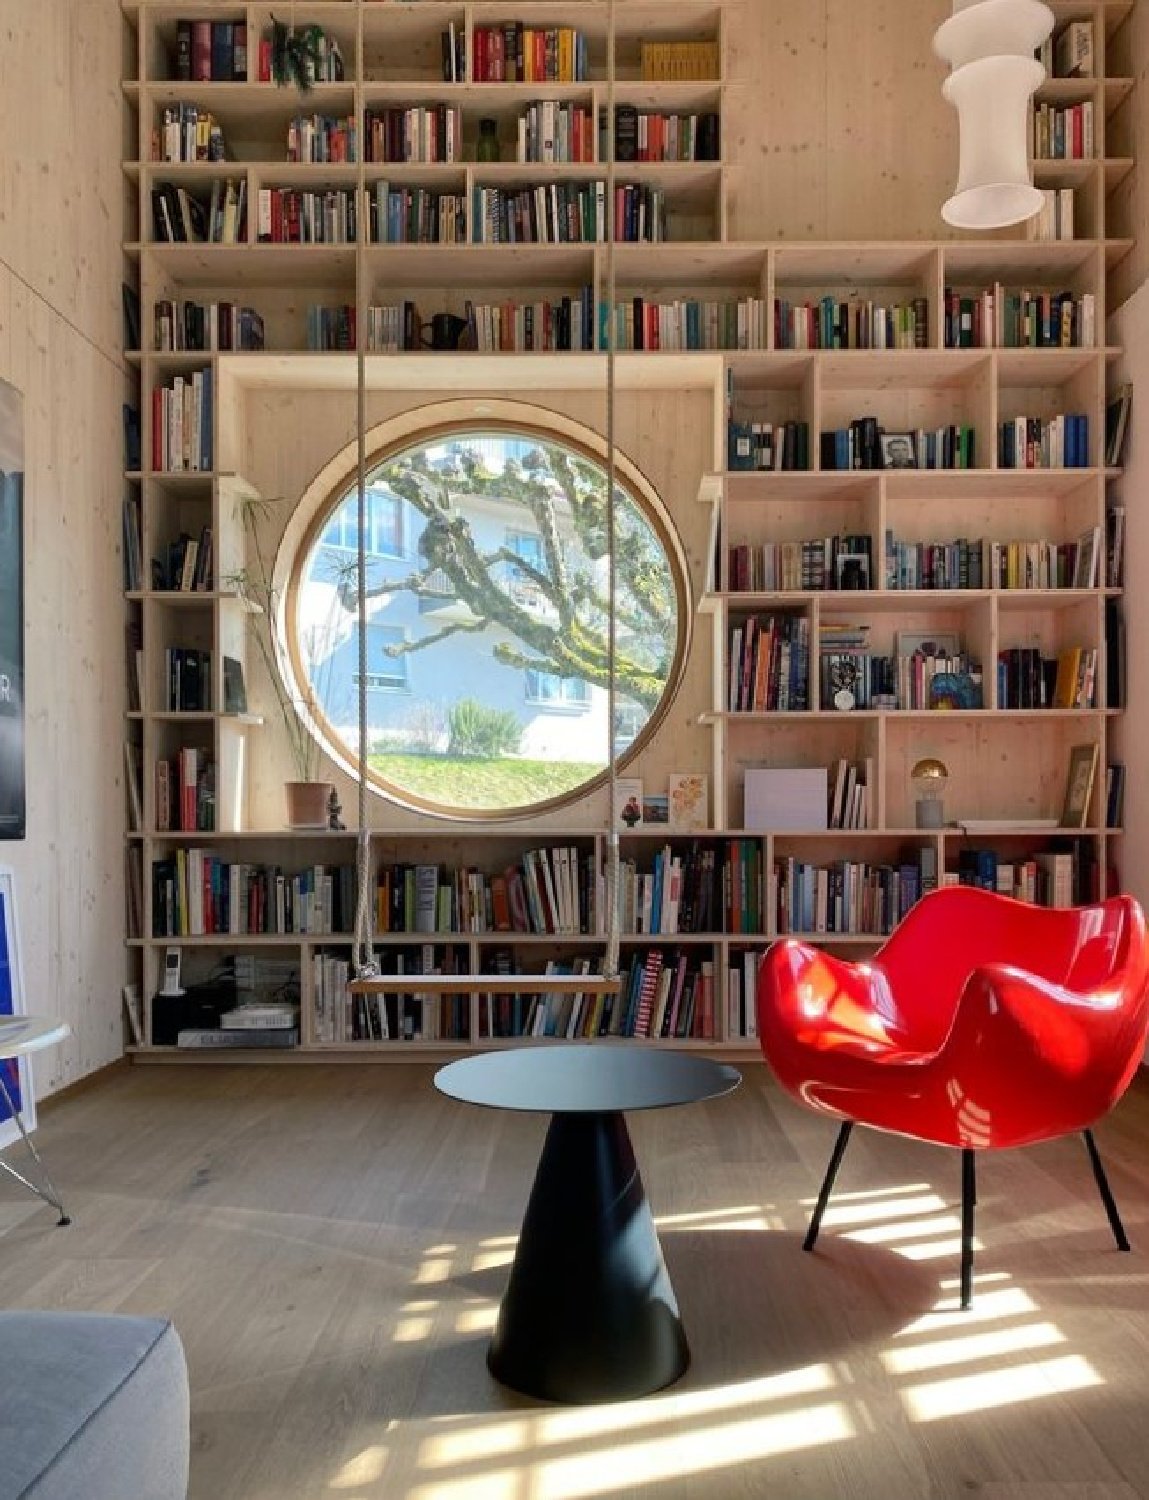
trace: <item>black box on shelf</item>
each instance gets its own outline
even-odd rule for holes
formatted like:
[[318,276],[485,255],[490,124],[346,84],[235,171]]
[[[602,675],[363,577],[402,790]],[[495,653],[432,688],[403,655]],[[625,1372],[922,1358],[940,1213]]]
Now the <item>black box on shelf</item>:
[[154,994],[152,1004],[152,1044],[159,1046],[176,1046],[180,1030],[219,1028],[222,1014],[236,1005],[236,989],[233,979],[224,979],[188,987],[183,995]]

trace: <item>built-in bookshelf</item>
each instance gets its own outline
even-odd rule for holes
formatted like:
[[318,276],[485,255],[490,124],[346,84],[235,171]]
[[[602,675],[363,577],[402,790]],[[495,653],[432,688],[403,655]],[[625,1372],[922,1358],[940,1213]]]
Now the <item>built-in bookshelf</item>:
[[[616,8],[613,81],[606,4],[298,1],[294,24],[320,28],[309,90],[276,83],[270,6],[138,0],[125,6],[135,41],[126,83],[129,273],[139,454],[128,463],[124,524],[127,669],[128,939],[144,997],[158,989],[165,948],[177,946],[193,979],[234,961],[296,976],[305,1050],[398,1056],[546,1037],[634,1036],[737,1053],[756,1050],[751,987],[758,954],[793,929],[849,953],[869,952],[924,889],[960,877],[1045,901],[1109,890],[1119,875],[1121,782],[1111,727],[1123,698],[1121,454],[1106,443],[1106,278],[1129,244],[1111,231],[1110,201],[1127,174],[1119,5],[1055,3],[1059,38],[1076,22],[1071,71],[1038,91],[1032,136],[1043,214],[1005,238],[868,241],[744,237],[754,151],[727,126],[738,75],[737,32],[727,0],[633,0]],[[689,836],[643,827],[623,835],[622,993],[350,997],[346,986],[353,922],[355,832],[251,826],[250,778],[274,726],[228,698],[226,664],[251,665],[238,506],[252,443],[238,432],[231,406],[244,392],[311,389],[353,400],[361,349],[371,390],[603,391],[610,340],[622,398],[704,393],[711,412],[692,523],[700,527],[688,676],[711,684],[701,715],[670,708],[665,733],[698,732],[711,785],[710,829]],[[603,953],[606,834],[585,819],[540,830],[419,823],[372,839],[378,957],[384,973],[593,972]],[[748,826],[747,771],[824,771],[827,819],[804,829]],[[926,756],[946,763],[945,827],[918,827],[911,768]],[[1062,826],[1070,759],[1084,745],[1097,763],[1082,822]],[[458,329],[449,361],[427,347],[436,314]],[[394,894],[400,888],[435,885],[430,916]]]

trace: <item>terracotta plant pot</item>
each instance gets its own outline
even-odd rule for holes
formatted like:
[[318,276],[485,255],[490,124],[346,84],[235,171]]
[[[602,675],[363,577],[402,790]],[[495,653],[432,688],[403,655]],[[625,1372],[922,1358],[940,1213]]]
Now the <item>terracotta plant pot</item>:
[[293,828],[307,828],[328,827],[328,803],[332,785],[327,782],[293,781],[285,783],[288,825]]

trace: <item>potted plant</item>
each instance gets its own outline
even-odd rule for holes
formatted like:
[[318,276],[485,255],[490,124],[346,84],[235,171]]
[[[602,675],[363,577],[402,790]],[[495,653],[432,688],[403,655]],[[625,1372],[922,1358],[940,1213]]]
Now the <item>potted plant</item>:
[[[313,727],[319,718],[320,696],[315,692],[314,679],[305,672],[297,672],[284,651],[282,626],[283,590],[265,553],[264,536],[274,502],[251,494],[241,499],[243,528],[246,540],[247,565],[228,576],[226,582],[237,591],[248,611],[252,634],[279,709],[296,779],[285,782],[288,825],[294,828],[328,827],[333,784],[319,775],[321,746]],[[319,665],[330,661],[331,649],[340,640],[338,620],[334,617],[314,632],[308,656]],[[333,612],[344,613],[337,588],[333,592]]]

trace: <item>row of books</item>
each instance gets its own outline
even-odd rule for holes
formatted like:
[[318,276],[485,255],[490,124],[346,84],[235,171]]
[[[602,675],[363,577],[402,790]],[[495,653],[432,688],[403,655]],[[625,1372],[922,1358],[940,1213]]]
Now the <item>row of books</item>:
[[256,238],[260,242],[306,244],[354,244],[357,236],[355,210],[356,194],[350,189],[309,190],[296,188],[259,188],[257,194]]
[[597,913],[601,910],[601,872],[595,872],[591,851],[567,844],[523,850],[518,862],[492,873],[465,866],[449,869],[433,863],[404,863],[382,866],[376,876],[375,926],[378,932],[475,932],[515,931],[528,933],[589,934],[599,929]]
[[153,470],[171,473],[182,472],[209,472],[213,466],[213,376],[210,366],[186,376],[176,375],[169,385],[154,387],[152,393],[152,432],[151,461]]
[[[709,350],[763,350],[767,348],[767,303],[763,298],[747,297],[734,301],[675,299],[663,302],[636,296],[616,303],[613,335],[615,348],[628,351]],[[606,348],[606,304],[600,304],[600,347]]]
[[935,642],[909,653],[899,652],[894,659],[894,675],[896,704],[899,709],[916,710],[942,707],[983,708],[981,667],[958,642],[955,650]]
[[792,302],[784,298],[774,298],[774,347],[780,349],[870,350],[927,348],[929,344],[929,305],[926,297],[914,297],[908,302],[883,305],[871,299],[843,298],[827,294],[816,301]]
[[673,40],[660,42],[644,41],[640,47],[640,75],[643,81],[695,81],[716,80],[720,77],[721,63],[719,44],[716,40]]
[[1048,540],[1016,540],[958,539],[952,542],[898,542],[887,532],[886,573],[888,589],[1051,589],[1096,586],[1096,574],[1076,568],[1085,550],[1080,542],[1059,543]]
[[[358,159],[357,125],[354,116],[336,117],[316,113],[310,116],[296,115],[289,124],[287,139],[287,161],[293,163],[324,164],[355,163]],[[370,111],[364,128],[369,131]]]
[[777,861],[774,868],[775,922],[779,933],[812,933],[889,934],[921,896],[938,884],[936,848],[925,844],[897,864],[840,859],[825,867],[792,857]]
[[1020,415],[1000,422],[998,430],[998,467],[1006,469],[1082,468],[1089,467],[1089,417],[1083,413],[1060,413],[1049,417]]
[[718,114],[713,112],[678,114],[640,110],[631,104],[618,104],[615,110],[615,155],[618,162],[671,162],[716,161],[720,160],[720,124]]
[[139,497],[129,493],[122,502],[123,562],[124,587],[128,591],[139,591],[143,586],[142,553],[141,509]]
[[731,418],[728,422],[727,459],[728,468],[735,471],[805,471],[809,469],[809,423],[801,420],[789,420],[778,422],[750,421]]
[[205,525],[196,537],[184,531],[170,541],[152,561],[150,583],[152,590],[173,591],[203,591],[212,588],[213,566],[213,534],[211,526]]
[[265,348],[265,330],[263,318],[255,309],[230,302],[201,303],[185,300],[160,299],[154,305],[154,347],[158,352],[205,351],[256,351]]
[[227,152],[222,127],[209,109],[193,103],[174,102],[164,105],[151,141],[151,159],[158,162],[184,163],[225,160]]
[[[586,286],[581,292],[552,301],[487,303],[465,303],[470,347],[483,352],[500,351],[586,351],[592,347],[594,307],[592,289]],[[600,303],[600,310],[605,316],[605,306]]]
[[733,627],[730,634],[728,707],[731,712],[799,711],[809,708],[809,620],[802,614],[767,614],[762,616],[751,615]]
[[191,647],[167,646],[164,651],[164,675],[163,708],[165,712],[209,712],[212,705],[212,654],[209,650]]
[[[517,119],[515,159],[521,163],[593,163],[596,159],[596,123],[592,110],[583,104],[562,101],[544,100],[529,105]],[[616,110],[616,134],[621,127]]]
[[183,746],[172,759],[159,758],[155,763],[154,786],[156,831],[213,832],[216,825],[216,765],[210,754],[196,747]]
[[1068,907],[1074,905],[1078,860],[1073,851],[1043,851],[1022,859],[1010,859],[991,848],[964,848],[959,851],[955,883],[973,886],[1046,907]]
[[620,933],[643,935],[723,932],[730,933],[761,931],[761,846],[756,840],[735,838],[701,846],[696,840],[684,847],[667,844],[654,853],[651,870],[642,870],[634,859],[620,860],[618,893]]
[[1065,187],[1059,188],[1041,189],[1042,203],[1038,213],[1026,222],[1027,237],[1032,240],[1040,241],[1073,240],[1075,236],[1074,189]]
[[[881,437],[883,430],[875,416],[863,416],[852,420],[848,427],[822,430],[819,442],[820,463],[822,470],[873,470],[885,467],[887,454],[883,452]],[[898,449],[887,450],[891,460],[898,456]]]
[[176,22],[176,40],[174,78],[179,81],[247,81],[247,24],[243,22],[180,18]]
[[[340,1044],[349,1042],[467,1040],[470,1034],[469,995],[350,994],[351,969],[349,957],[342,953],[316,953],[312,961],[313,1035],[315,1042]],[[450,948],[423,945],[402,950],[375,950],[375,960],[381,970],[403,975],[466,972],[466,956]]]
[[527,82],[548,82],[571,83],[583,81],[588,77],[587,36],[572,27],[535,27],[518,22],[508,22],[503,24],[473,27],[472,81],[478,83]]
[[453,163],[462,160],[463,127],[461,111],[458,107],[440,104],[365,110],[364,122],[366,161],[378,163]]
[[946,348],[998,347],[1009,348],[1093,347],[1096,342],[1096,301],[1092,292],[1076,296],[1070,291],[1052,292],[1008,291],[999,283],[973,297],[946,288],[944,306],[944,330]]
[[181,186],[168,183],[158,183],[150,190],[154,233],[158,242],[235,244],[245,240],[247,184],[244,176],[213,181],[207,203]]
[[1008,647],[1000,651],[998,657],[997,704],[1004,709],[1052,708],[1059,709],[1085,709],[1094,707],[1098,656],[1096,648],[1072,646],[1063,648],[1054,655],[1045,655],[1039,647]]
[[[577,243],[606,241],[607,233],[606,182],[561,182],[519,189],[476,186],[473,191],[471,226],[472,243]],[[663,188],[647,184],[622,184],[615,187],[614,216],[615,239],[624,242],[663,242],[668,238],[666,193]]]
[[737,543],[728,548],[728,587],[731,592],[777,592],[834,590],[847,586],[845,560],[857,560],[865,582],[851,586],[870,587],[871,538],[867,534],[838,534],[793,542]]
[[1039,160],[1076,160],[1091,159],[1095,153],[1093,101],[1089,99],[1061,107],[1044,101],[1035,105],[1033,115],[1033,156]]
[[318,865],[289,874],[277,866],[227,861],[206,848],[178,848],[168,857],[152,863],[152,935],[158,937],[272,933],[323,935],[351,930],[354,919],[355,867]]
[[435,192],[421,187],[393,186],[383,179],[364,191],[368,240],[373,243],[467,243],[467,198],[461,194]]

